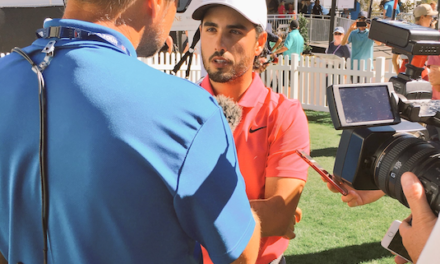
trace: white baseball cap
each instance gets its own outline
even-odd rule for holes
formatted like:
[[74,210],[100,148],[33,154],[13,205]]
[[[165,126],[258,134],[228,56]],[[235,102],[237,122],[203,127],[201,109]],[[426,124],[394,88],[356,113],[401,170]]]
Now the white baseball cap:
[[192,15],[192,18],[196,20],[202,20],[206,11],[211,7],[217,5],[223,5],[232,8],[238,12],[254,24],[259,25],[265,30],[267,26],[267,8],[265,0],[202,0],[199,6],[195,10]]
[[431,9],[433,8],[428,4],[421,4],[414,9],[413,13],[416,18],[420,17],[424,15],[434,16],[438,15],[438,12]]

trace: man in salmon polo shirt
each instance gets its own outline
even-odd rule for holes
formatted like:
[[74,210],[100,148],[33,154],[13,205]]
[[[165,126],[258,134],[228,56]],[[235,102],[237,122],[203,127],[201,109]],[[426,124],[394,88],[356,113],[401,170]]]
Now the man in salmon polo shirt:
[[[308,165],[294,153],[298,149],[309,153],[309,134],[307,120],[300,103],[296,100],[292,100],[265,87],[258,74],[252,72],[254,62],[263,49],[267,38],[265,31],[267,17],[266,0],[203,0],[193,13],[193,18],[201,21],[201,51],[204,65],[208,73],[207,77],[201,82],[201,86],[213,95],[224,95],[237,102],[243,111],[242,120],[233,132],[241,172],[245,180],[247,193],[251,206],[260,217],[262,236],[257,264],[285,263],[283,253],[288,246],[289,240],[295,237],[293,230],[295,222],[295,212],[306,181]],[[204,263],[212,263],[207,254],[210,248],[203,249]]]

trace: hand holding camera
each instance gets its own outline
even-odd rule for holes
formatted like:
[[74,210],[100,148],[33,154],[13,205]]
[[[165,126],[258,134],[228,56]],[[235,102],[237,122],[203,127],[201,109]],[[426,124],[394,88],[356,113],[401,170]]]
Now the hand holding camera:
[[417,176],[410,172],[408,172],[403,174],[401,179],[402,187],[404,193],[413,214],[403,221],[399,228],[403,243],[414,263],[416,263],[437,221],[437,217],[433,213],[427,201],[424,188]]

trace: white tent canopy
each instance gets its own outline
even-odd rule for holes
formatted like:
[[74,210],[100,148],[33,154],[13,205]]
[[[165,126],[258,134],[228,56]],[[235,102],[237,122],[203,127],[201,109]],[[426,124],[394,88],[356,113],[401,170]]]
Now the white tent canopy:
[[63,0],[0,0],[0,8],[3,7],[33,7],[52,6],[63,6]]

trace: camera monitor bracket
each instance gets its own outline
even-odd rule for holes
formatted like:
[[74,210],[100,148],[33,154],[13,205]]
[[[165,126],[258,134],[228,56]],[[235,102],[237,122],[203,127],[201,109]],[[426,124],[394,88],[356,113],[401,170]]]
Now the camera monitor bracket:
[[392,47],[394,52],[407,55],[440,55],[440,32],[434,29],[429,28],[414,24],[410,24],[405,22],[376,18],[372,20],[369,34],[369,38],[383,43],[388,46]]
[[332,85],[327,88],[327,96],[329,108],[335,129],[343,129],[362,126],[369,126],[390,125],[400,123],[400,117],[398,111],[397,99],[395,95],[392,83],[386,83],[351,84],[337,85]]

